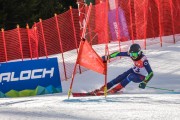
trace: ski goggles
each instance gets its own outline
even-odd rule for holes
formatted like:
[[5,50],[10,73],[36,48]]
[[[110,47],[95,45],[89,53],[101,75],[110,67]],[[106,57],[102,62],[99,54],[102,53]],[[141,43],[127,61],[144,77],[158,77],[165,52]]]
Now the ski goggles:
[[138,57],[138,53],[137,52],[133,53],[134,52],[130,53],[130,56],[133,57]]

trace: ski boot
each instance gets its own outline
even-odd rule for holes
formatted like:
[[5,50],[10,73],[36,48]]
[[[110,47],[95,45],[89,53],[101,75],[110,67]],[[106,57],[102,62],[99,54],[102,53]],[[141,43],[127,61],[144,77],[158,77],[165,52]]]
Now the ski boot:
[[104,93],[104,91],[105,85],[104,85],[99,89],[97,89],[89,93],[92,95],[98,95]]
[[116,93],[124,87],[120,84],[118,84],[118,85],[108,91],[108,93],[112,94]]

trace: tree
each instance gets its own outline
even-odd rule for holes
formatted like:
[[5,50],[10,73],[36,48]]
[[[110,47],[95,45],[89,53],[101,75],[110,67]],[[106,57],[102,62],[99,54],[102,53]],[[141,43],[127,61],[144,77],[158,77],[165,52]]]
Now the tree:
[[19,24],[21,28],[22,27],[25,27],[27,22],[30,26],[31,27],[34,23],[39,21],[39,18],[46,19],[53,17],[55,12],[56,13],[59,14],[69,10],[69,6],[71,6],[77,9],[76,0],[21,0],[23,1],[15,0],[0,0],[0,26],[1,28],[5,28],[5,30],[16,28],[16,25]]

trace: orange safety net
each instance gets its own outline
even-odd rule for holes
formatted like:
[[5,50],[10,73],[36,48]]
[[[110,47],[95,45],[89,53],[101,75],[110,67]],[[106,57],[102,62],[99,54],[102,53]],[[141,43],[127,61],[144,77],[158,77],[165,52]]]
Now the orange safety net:
[[[90,14],[88,23],[86,29],[85,37],[91,45],[102,44],[107,44],[113,42],[120,42],[117,46],[116,50],[120,50],[121,45],[126,41],[128,41],[128,44],[135,42],[138,40],[144,40],[143,48],[149,45],[160,43],[162,47],[162,45],[167,42],[174,43],[178,41],[177,37],[180,33],[180,0],[114,0],[113,7],[110,7],[111,0],[103,0],[103,2],[97,1],[98,4],[92,6]],[[64,79],[70,78],[73,71],[72,67],[75,63],[75,59],[78,53],[78,48],[80,43],[80,39],[82,34],[82,28],[87,18],[87,14],[89,7],[84,5],[84,7],[81,11],[83,15],[79,15],[79,9],[71,9],[63,13],[53,17],[46,20],[42,20],[34,24],[32,28],[17,28],[12,30],[4,31],[2,29],[0,36],[0,62],[4,62],[18,59],[23,60],[27,58],[29,59],[43,57],[48,57],[55,54],[61,53],[59,56],[59,61],[61,68],[63,65],[63,69],[61,69],[61,76]],[[77,72],[80,72],[86,69],[79,67]],[[73,55],[68,53],[68,51],[73,50]],[[112,47],[109,47],[109,52],[113,51]],[[163,36],[168,36],[168,39]]]
[[19,29],[21,40],[20,38],[22,46],[22,50],[23,58],[31,58],[30,54],[31,50],[30,52],[30,46],[28,38],[28,34],[27,29],[21,28]]
[[[179,33],[179,23],[178,21],[180,20],[179,13],[179,6],[180,2],[177,0],[166,0],[168,1],[160,0],[118,0],[109,1],[105,0],[107,1],[98,4],[92,8],[89,25],[88,26],[86,36],[89,41],[93,41],[93,44],[96,44],[105,43],[105,39],[108,39],[110,41],[119,41],[119,38],[121,42],[129,40],[133,41],[139,39],[145,40],[148,38],[152,38],[172,35],[173,37],[174,35]],[[106,2],[109,2],[109,4],[114,1],[116,5],[114,9],[108,9],[108,11],[106,11]],[[106,24],[108,28],[108,36],[105,36],[106,28]],[[161,38],[161,39],[160,43],[165,42],[166,42],[166,39]],[[175,41],[171,36],[172,42],[170,43],[175,43]],[[106,19],[108,19],[108,23],[105,23]],[[151,43],[150,42],[146,45],[150,45]],[[108,17],[105,16],[108,14]]]
[[4,34],[6,46],[3,47],[6,47],[7,56],[5,57],[7,57],[7,61],[12,60],[18,59],[22,59],[22,56],[20,48],[21,46],[20,47],[20,42],[18,37],[18,33],[17,29],[13,29],[13,30],[4,31]]

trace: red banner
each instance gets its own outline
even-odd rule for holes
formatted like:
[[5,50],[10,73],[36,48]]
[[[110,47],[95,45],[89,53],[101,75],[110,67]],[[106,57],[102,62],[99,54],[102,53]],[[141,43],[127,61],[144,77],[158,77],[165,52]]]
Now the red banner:
[[89,43],[85,40],[86,41],[81,41],[79,52],[77,60],[77,64],[78,64],[84,67],[99,73],[106,75],[106,66],[103,62],[102,58],[95,52]]

